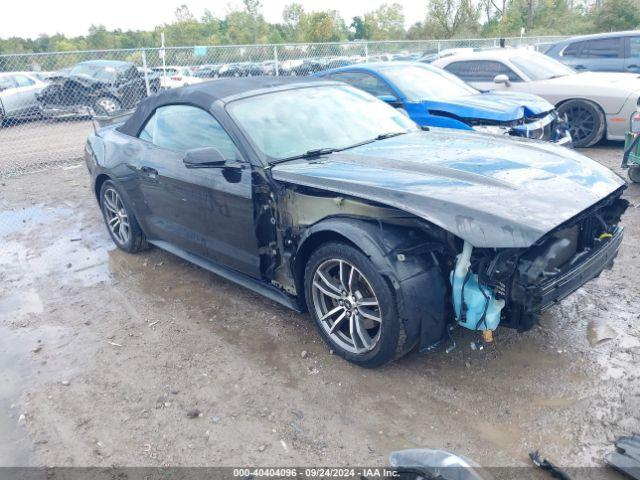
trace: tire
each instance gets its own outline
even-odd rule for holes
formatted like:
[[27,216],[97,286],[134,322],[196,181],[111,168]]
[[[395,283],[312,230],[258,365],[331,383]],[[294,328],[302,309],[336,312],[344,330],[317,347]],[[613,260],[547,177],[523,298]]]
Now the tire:
[[605,116],[599,106],[592,102],[587,100],[569,100],[558,106],[557,111],[560,117],[566,116],[573,142],[573,146],[577,148],[583,148],[590,147],[602,140],[605,134],[606,123]]
[[99,201],[105,223],[110,236],[117,247],[122,250],[129,253],[136,253],[149,247],[148,246],[145,237],[131,209],[126,203],[120,189],[111,181],[107,180],[101,185]]
[[629,180],[634,183],[640,183],[640,165],[632,165],[628,168],[628,172],[627,172]]
[[93,108],[96,113],[100,115],[107,115],[112,114],[121,110],[121,106],[120,102],[116,99],[110,96],[100,96],[94,103]]
[[[305,269],[305,293],[308,309],[325,341],[337,354],[348,361],[363,367],[374,368],[385,364],[403,355],[406,337],[402,323],[399,319],[397,305],[392,289],[367,257],[357,249],[349,245],[335,242],[322,245],[310,256]],[[337,280],[341,264],[344,287],[340,287]],[[353,272],[350,286],[348,276]],[[326,283],[323,278],[331,282]]]

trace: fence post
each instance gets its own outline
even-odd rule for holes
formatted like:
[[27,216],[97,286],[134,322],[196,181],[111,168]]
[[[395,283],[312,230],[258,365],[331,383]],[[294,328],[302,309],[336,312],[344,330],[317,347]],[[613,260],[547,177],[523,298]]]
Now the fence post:
[[365,50],[365,63],[369,63],[369,55],[368,46],[368,42],[365,42],[364,46]]
[[147,96],[150,96],[150,86],[148,76],[148,70],[146,56],[146,51],[144,48],[142,51],[142,64],[143,68],[146,91]]
[[275,72],[275,76],[279,76],[279,67],[278,56],[277,45],[274,45],[273,48],[273,52]]

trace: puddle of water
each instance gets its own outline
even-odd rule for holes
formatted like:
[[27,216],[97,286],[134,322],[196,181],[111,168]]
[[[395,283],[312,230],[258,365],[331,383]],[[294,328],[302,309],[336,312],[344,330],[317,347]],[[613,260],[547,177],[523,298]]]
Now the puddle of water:
[[0,269],[3,281],[15,289],[27,287],[35,281],[50,278],[57,284],[78,283],[87,286],[109,280],[108,251],[114,247],[105,231],[93,228],[87,228],[82,216],[72,215],[73,210],[66,208],[55,208],[40,205],[24,209],[0,212],[0,238],[4,244],[0,253]]
[[27,423],[29,419],[29,411],[25,412],[20,400],[26,390],[35,386],[41,378],[59,378],[68,374],[69,369],[64,366],[63,361],[50,357],[48,362],[43,365],[39,354],[32,352],[40,345],[42,349],[55,350],[66,344],[70,335],[69,330],[62,327],[45,326],[34,329],[11,329],[0,325],[0,395],[0,439],[0,467],[9,466],[24,466],[29,464],[32,448],[25,427],[19,423],[20,415],[25,414]]
[[73,211],[67,208],[47,209],[41,204],[30,207],[14,210],[9,210],[0,212],[0,237],[23,230],[25,228],[36,226],[51,220],[52,216],[56,213],[50,210],[58,211],[61,215],[68,215]]

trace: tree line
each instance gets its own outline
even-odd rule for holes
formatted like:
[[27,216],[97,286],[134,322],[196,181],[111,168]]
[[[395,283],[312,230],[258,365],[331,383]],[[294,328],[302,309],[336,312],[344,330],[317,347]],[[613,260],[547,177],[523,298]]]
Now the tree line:
[[281,22],[271,24],[264,19],[260,0],[243,0],[242,8],[231,11],[223,18],[216,17],[208,10],[198,19],[185,4],[176,8],[174,21],[156,27],[149,31],[116,29],[111,31],[100,25],[91,25],[86,36],[68,37],[62,34],[42,35],[34,39],[15,37],[0,40],[0,53],[18,53],[137,48],[159,46],[161,32],[165,32],[166,46],[225,45],[272,43],[296,43],[367,40],[415,40],[475,37],[496,37],[519,36],[524,28],[527,36],[548,35],[564,35],[634,29],[640,27],[640,0],[430,0],[425,4],[425,19],[406,28],[403,7],[397,3],[388,3],[347,21],[335,10],[307,12],[300,3],[291,3],[284,8]]

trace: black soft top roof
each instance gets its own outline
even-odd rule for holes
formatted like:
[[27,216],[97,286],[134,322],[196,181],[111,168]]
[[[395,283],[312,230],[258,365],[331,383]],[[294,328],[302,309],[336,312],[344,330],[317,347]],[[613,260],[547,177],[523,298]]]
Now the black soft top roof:
[[223,101],[250,95],[255,92],[271,89],[289,88],[314,82],[320,82],[327,83],[327,80],[313,77],[279,77],[257,76],[253,77],[235,78],[214,80],[168,90],[150,97],[141,102],[133,114],[118,130],[122,133],[133,136],[137,136],[148,118],[156,109],[166,105],[177,104],[186,104],[196,106],[209,111],[213,103],[217,101]]

